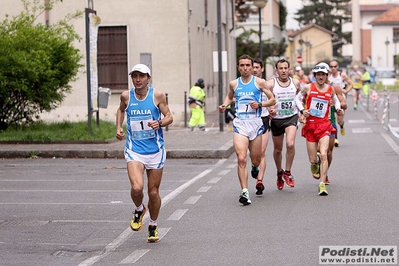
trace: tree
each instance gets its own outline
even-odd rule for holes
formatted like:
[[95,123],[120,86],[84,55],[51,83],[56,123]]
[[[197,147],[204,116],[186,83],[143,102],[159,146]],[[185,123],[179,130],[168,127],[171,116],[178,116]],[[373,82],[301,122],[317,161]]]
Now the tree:
[[49,26],[36,22],[37,17],[46,10],[51,10],[56,3],[63,0],[49,0],[40,5],[41,0],[21,0],[24,8],[20,14],[12,18],[8,16],[0,23],[0,130],[5,129],[10,125],[28,125],[38,119],[40,113],[52,110],[59,106],[71,89],[69,83],[76,80],[77,73],[82,66],[80,62],[82,55],[73,45],[73,41],[81,39],[69,23],[70,19],[75,19],[82,16],[82,11],[74,14],[69,14],[63,19],[57,23]]
[[[237,28],[244,31],[236,38],[237,48],[237,58],[243,54],[246,54],[254,58],[260,56],[259,46],[259,42],[255,42],[250,38],[254,33],[257,37],[259,32],[252,29],[246,30],[241,26]],[[287,47],[286,41],[283,37],[279,42],[274,42],[270,39],[262,40],[262,53],[264,58],[274,57],[278,57],[282,56],[285,52]]]
[[[254,42],[251,37],[254,34],[258,36],[254,38],[259,39],[259,32],[253,29],[245,30],[245,28],[241,26],[236,28],[244,31],[236,38],[237,52],[237,57],[243,54],[247,54],[252,57],[260,57],[259,42]],[[262,40],[262,50],[263,58],[267,58],[272,57],[278,57],[284,54],[287,46],[285,39],[282,39],[278,42],[270,40]],[[236,17],[239,22],[245,22],[250,14],[258,14],[258,8],[254,8],[254,5],[248,4],[246,0],[235,0]],[[283,3],[279,1],[279,9],[280,25],[282,31],[285,27],[287,15],[287,10]]]
[[352,16],[348,10],[349,2],[352,0],[309,0],[302,2],[307,2],[307,4],[303,5],[302,9],[298,10],[296,14],[295,19],[302,25],[313,23],[318,25],[333,32],[337,35],[337,39],[341,41],[341,42],[334,46],[334,55],[337,56],[338,54],[338,50],[342,47],[343,43],[342,42],[351,43],[351,33],[342,33],[342,24],[350,20]]

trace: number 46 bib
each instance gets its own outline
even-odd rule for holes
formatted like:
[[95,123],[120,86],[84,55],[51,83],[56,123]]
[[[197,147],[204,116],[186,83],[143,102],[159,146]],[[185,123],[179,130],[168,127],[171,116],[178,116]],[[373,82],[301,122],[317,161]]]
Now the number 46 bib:
[[321,118],[323,118],[325,117],[329,107],[328,102],[328,100],[325,100],[316,98],[312,98],[310,105],[310,110],[309,108],[310,115]]

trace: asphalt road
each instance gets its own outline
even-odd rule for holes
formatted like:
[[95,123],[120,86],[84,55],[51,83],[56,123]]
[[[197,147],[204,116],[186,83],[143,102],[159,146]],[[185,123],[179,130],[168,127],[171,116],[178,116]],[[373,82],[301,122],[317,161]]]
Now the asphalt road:
[[267,149],[268,164],[265,179],[266,190],[263,196],[255,196],[255,180],[250,180],[251,205],[243,206],[238,202],[239,188],[234,154],[226,159],[169,159],[166,164],[161,189],[163,204],[159,220],[161,243],[151,244],[146,242],[147,214],[144,229],[133,233],[128,226],[133,207],[129,195],[129,184],[126,174],[124,159],[8,159],[0,160],[0,265],[77,265],[81,266],[98,265],[318,265],[319,246],[336,245],[368,245],[397,246],[399,241],[398,185],[399,159],[398,140],[383,128],[380,121],[369,118],[365,108],[361,107],[358,111],[347,110],[347,134],[339,137],[341,145],[334,150],[334,160],[329,173],[331,185],[327,187],[330,196],[322,197],[317,195],[318,182],[311,177],[305,146],[305,141],[298,133],[295,160],[292,172],[295,178],[295,188],[284,187],[283,191],[278,191],[275,184],[275,167],[271,156],[272,144]]

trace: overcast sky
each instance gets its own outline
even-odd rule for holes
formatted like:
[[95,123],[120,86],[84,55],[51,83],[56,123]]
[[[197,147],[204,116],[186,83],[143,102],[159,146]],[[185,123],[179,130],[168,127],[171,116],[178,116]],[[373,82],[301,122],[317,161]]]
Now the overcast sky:
[[294,15],[297,11],[299,9],[302,7],[302,1],[298,0],[286,0],[287,9],[288,13],[286,27],[288,29],[292,29],[296,30],[299,29],[299,25],[297,21],[294,19]]

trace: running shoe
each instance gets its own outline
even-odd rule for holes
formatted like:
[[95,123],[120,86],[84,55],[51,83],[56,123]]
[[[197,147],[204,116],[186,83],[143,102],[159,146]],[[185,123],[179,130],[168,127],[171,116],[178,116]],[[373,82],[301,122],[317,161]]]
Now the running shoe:
[[325,184],[328,185],[330,185],[330,182],[327,175],[326,177]]
[[354,110],[357,110],[357,104],[354,105]]
[[284,180],[282,178],[283,174],[283,170],[280,174],[278,171],[277,176],[277,186],[278,190],[282,190],[284,186]]
[[150,225],[148,228],[148,242],[152,243],[159,242],[160,240],[158,233],[158,229],[157,226],[153,225]]
[[251,204],[251,201],[249,196],[249,192],[247,191],[244,192],[243,191],[239,197],[239,202],[243,204],[243,205],[247,205]]
[[259,172],[259,167],[260,166],[256,167],[252,164],[251,175],[253,178],[257,179]]
[[130,223],[130,226],[133,231],[137,231],[141,230],[142,226],[142,220],[146,212],[146,209],[144,205],[142,211],[135,211],[133,215],[132,219]]
[[262,195],[263,193],[263,191],[265,188],[261,180],[258,180],[256,184],[256,195]]
[[326,185],[324,183],[320,183],[319,186],[318,191],[318,195],[321,196],[327,196],[328,194],[327,190],[326,189]]
[[334,144],[335,147],[339,147],[339,143],[338,139],[335,139]]
[[313,176],[313,178],[318,179],[320,178],[320,153],[318,152],[317,151],[318,163],[312,163],[310,169]]
[[290,172],[287,172],[285,170],[282,176],[285,181],[286,186],[290,187],[294,187],[294,179]]
[[341,129],[340,131],[342,136],[344,136],[346,133],[344,125],[343,126],[342,124]]

